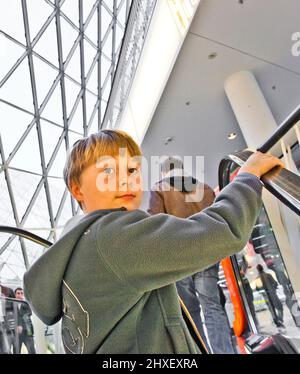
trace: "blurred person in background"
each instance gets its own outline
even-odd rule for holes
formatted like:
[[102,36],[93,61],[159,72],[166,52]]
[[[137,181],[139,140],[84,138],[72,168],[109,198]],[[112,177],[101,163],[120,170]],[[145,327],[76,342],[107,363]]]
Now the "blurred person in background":
[[[190,313],[205,344],[209,348],[204,330],[203,322],[200,313],[200,303],[203,313],[209,341],[212,352],[218,354],[236,354],[231,339],[231,332],[226,312],[222,304],[224,304],[224,294],[222,301],[218,284],[218,280],[219,262],[203,271],[199,272],[176,283],[178,293]],[[182,161],[178,158],[170,157],[161,164],[161,171],[163,179],[154,186],[151,192],[148,212],[152,214],[165,213],[182,218],[186,218],[201,211],[213,204],[215,198],[215,194],[212,188],[185,173]]]
[[[17,304],[18,311],[17,315],[16,334],[18,334],[19,340],[19,344],[15,345],[14,353],[18,354],[21,352],[22,344],[26,346],[28,354],[36,354],[34,343],[34,332],[33,325],[31,319],[32,312],[30,306],[26,303],[21,302]],[[18,287],[15,291],[15,298],[21,301],[25,301],[24,297],[24,293],[22,288]]]

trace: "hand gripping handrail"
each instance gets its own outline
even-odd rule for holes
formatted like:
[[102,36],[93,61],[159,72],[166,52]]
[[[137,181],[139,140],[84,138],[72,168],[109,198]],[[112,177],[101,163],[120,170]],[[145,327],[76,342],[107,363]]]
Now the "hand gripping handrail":
[[[264,187],[283,203],[296,213],[300,217],[300,178],[299,176],[284,168],[280,170],[276,167],[261,177],[261,181]],[[233,162],[239,166],[243,165],[253,152],[249,150],[244,150],[228,156],[221,161],[219,168],[219,179],[220,191],[228,181],[229,174],[231,165]]]

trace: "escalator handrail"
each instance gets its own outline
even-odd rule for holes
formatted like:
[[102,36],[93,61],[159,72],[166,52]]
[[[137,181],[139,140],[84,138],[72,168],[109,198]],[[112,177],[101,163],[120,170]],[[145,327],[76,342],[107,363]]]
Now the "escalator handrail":
[[29,303],[25,300],[21,300],[16,298],[8,297],[0,295],[0,300],[6,301],[17,302],[15,303],[25,304],[29,306]]
[[276,130],[269,139],[266,140],[257,150],[263,153],[265,153],[269,151],[288,131],[299,121],[300,121],[300,104],[278,127]]
[[25,238],[34,242],[38,244],[48,248],[48,247],[52,246],[53,243],[37,235],[23,229],[9,226],[2,226],[1,224],[0,228],[0,232],[7,233],[20,236],[21,237]]
[[[265,188],[270,191],[273,195],[292,210],[300,217],[300,176],[284,168],[279,171],[276,167],[270,171],[261,177],[261,181]],[[232,161],[239,166],[242,166],[245,162],[253,153],[251,150],[244,150],[227,156],[226,158],[222,160],[219,171],[220,185],[220,190],[224,187],[225,179],[224,172],[228,174]]]

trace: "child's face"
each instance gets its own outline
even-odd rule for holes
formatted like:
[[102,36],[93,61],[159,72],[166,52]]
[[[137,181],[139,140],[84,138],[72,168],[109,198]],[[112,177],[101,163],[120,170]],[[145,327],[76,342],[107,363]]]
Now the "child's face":
[[138,157],[134,158],[127,154],[126,156],[106,157],[102,157],[98,159],[96,163],[91,165],[84,170],[80,177],[80,187],[75,184],[71,185],[71,191],[76,200],[81,202],[84,213],[88,213],[100,209],[112,209],[124,207],[128,210],[139,209],[142,198],[142,184],[140,159]]

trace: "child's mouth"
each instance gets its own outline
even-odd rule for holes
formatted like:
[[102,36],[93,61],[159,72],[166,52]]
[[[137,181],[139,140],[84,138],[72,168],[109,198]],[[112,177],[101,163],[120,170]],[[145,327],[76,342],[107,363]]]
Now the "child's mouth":
[[136,195],[130,194],[127,194],[119,196],[116,198],[120,198],[126,200],[131,200],[136,197],[134,196]]

